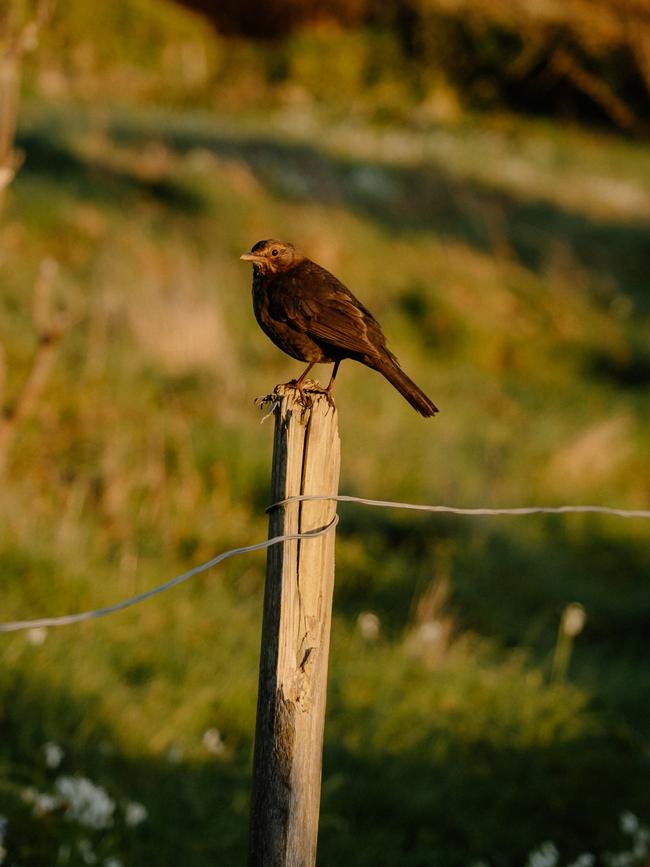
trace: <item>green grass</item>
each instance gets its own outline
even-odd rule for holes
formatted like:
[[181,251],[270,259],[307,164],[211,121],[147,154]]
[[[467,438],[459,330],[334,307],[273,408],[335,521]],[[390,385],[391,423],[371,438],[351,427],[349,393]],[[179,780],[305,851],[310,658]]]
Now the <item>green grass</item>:
[[[375,311],[403,365],[441,407],[440,417],[425,423],[371,370],[344,364],[336,384],[343,446],[342,491],[371,497],[473,505],[585,502],[647,508],[650,480],[648,291],[650,220],[642,205],[650,156],[647,146],[512,121],[419,133],[298,123],[285,113],[260,119],[113,109],[102,113],[28,106],[18,138],[27,158],[3,205],[0,323],[6,366],[6,406],[19,395],[35,346],[29,305],[39,261],[56,259],[53,298],[75,312],[45,387],[13,443],[0,493],[1,619],[63,613],[106,604],[149,587],[218,552],[265,537],[271,442],[270,422],[261,426],[252,399],[298,370],[257,331],[250,306],[250,274],[237,255],[263,236],[288,237],[341,277]],[[555,841],[566,864],[579,853],[621,851],[620,812],[649,818],[648,529],[645,523],[583,516],[483,520],[395,513],[341,506],[319,862],[367,865],[520,865],[545,839]],[[110,619],[37,636],[5,635],[0,643],[0,812],[8,817],[8,864],[82,863],[77,841],[86,836],[103,859],[113,854],[127,865],[244,863],[264,558],[260,553],[229,561],[213,573]],[[87,775],[120,803],[139,800],[148,810],[147,822],[130,829],[120,816],[110,832],[85,831],[58,814],[37,817],[22,795],[27,786],[50,792],[58,775]],[[588,625],[575,642],[567,681],[551,682],[551,663],[561,611],[572,600],[585,605]],[[357,625],[363,611],[380,617],[380,638],[368,642]],[[54,741],[66,751],[61,768],[47,770],[42,747]],[[202,741],[207,729],[218,728],[225,748],[213,756]]]

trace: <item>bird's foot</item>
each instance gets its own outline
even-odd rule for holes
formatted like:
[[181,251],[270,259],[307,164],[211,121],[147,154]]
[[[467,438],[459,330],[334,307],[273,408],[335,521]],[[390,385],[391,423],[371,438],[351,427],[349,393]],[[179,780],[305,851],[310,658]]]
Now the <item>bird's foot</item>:
[[324,394],[328,391],[320,385],[317,381],[309,380],[304,384],[303,391],[312,394]]
[[298,402],[304,411],[310,409],[313,401],[309,393],[312,388],[305,388],[305,383],[298,380],[292,380],[285,383],[281,383],[275,386],[273,392],[255,399],[254,403],[265,413],[261,421],[262,424],[280,405],[282,399],[288,390],[290,390],[298,392]]
[[298,392],[298,402],[304,410],[308,410],[312,407],[314,396],[319,395],[325,396],[330,407],[335,410],[335,404],[330,389],[322,387],[317,381],[308,379],[303,381],[293,380],[276,385],[273,391],[269,394],[256,398],[254,402],[265,413],[263,417],[262,422],[268,418],[280,404],[281,400],[288,389]]
[[328,404],[332,409],[336,408],[331,389],[328,387],[322,387],[319,383],[315,382],[304,390],[310,394],[316,394],[323,395],[326,399]]
[[333,397],[331,387],[322,387],[317,381],[309,380],[304,384],[304,392],[315,395],[323,395],[326,399],[329,406],[334,410],[337,409]]
[[326,399],[328,404],[332,409],[336,409],[335,403],[333,397],[331,387],[322,387],[318,381],[310,380],[306,380],[300,390],[303,397],[306,395],[323,395]]
[[286,387],[296,389],[300,394],[303,399],[306,394],[322,394],[326,393],[326,389],[322,387],[317,380],[309,379],[291,380],[283,385]]

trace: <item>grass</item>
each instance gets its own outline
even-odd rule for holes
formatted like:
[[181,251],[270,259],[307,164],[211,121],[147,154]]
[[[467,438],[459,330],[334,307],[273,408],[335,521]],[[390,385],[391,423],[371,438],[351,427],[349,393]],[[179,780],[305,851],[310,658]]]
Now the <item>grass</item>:
[[[264,538],[271,439],[251,401],[297,369],[258,333],[249,305],[250,275],[236,257],[263,236],[289,237],[342,278],[376,312],[404,366],[443,409],[434,423],[421,422],[389,386],[367,369],[343,366],[337,385],[343,448],[342,491],[371,497],[485,505],[595,501],[634,508],[648,503],[648,262],[650,219],[643,207],[648,146],[499,118],[488,132],[473,125],[390,136],[390,131],[303,123],[284,112],[265,119],[111,109],[99,112],[34,104],[25,110],[18,142],[27,157],[5,203],[1,240],[3,281],[0,314],[6,369],[5,406],[17,400],[35,349],[29,299],[39,263],[48,257],[59,262],[51,292],[76,314],[37,404],[14,440],[0,494],[0,573],[3,577],[2,619],[81,610],[129,596],[225,549]],[[584,852],[621,851],[620,812],[648,819],[648,530],[644,523],[583,516],[474,522],[341,506],[319,864],[519,866],[545,839],[554,841],[566,863]],[[264,558],[259,554],[227,562],[212,574],[114,618],[60,631],[3,637],[0,647],[0,810],[9,820],[4,846],[17,864],[84,863],[78,840],[87,837],[100,858],[118,857],[124,864],[234,864],[244,862]],[[149,811],[146,822],[132,829],[120,818],[109,832],[90,832],[54,813],[38,817],[22,795],[27,786],[50,793],[58,774],[86,774],[120,804],[138,800]],[[566,680],[552,682],[551,665],[560,616],[572,600],[584,604],[588,623],[576,641]],[[365,639],[357,619],[367,611],[380,619],[377,640]],[[66,754],[56,770],[45,766],[44,743],[58,743]],[[224,749],[210,753],[203,735],[218,728]]]

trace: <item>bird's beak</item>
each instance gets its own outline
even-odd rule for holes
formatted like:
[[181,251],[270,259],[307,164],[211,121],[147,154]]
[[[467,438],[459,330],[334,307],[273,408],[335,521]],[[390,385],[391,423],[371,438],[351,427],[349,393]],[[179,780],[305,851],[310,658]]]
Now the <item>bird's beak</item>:
[[255,263],[260,263],[264,261],[264,257],[260,256],[250,253],[245,253],[240,256],[241,260],[245,261],[249,261]]

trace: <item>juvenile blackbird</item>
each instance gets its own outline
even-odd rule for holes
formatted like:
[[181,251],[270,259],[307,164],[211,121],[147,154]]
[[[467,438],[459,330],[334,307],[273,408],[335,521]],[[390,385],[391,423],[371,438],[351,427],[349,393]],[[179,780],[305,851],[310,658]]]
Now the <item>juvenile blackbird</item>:
[[255,316],[262,330],[279,348],[292,357],[309,364],[294,384],[300,390],[307,374],[316,363],[334,363],[334,369],[326,392],[330,396],[341,360],[348,358],[355,360],[381,373],[419,413],[426,417],[432,416],[438,411],[436,406],[402,370],[395,356],[388,350],[385,337],[379,324],[365,306],[331,273],[309,259],[290,243],[271,239],[257,242],[250,251],[239,258],[253,263],[253,278],[252,291]]

